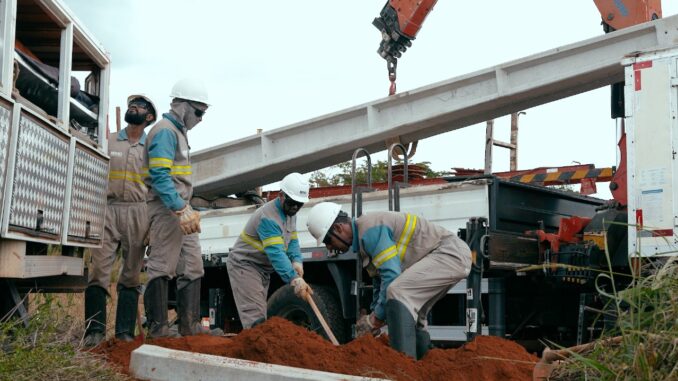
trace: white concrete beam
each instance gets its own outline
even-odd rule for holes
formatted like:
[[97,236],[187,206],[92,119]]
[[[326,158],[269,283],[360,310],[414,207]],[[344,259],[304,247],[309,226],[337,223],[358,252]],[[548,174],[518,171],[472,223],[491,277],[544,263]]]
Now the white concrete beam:
[[486,69],[309,120],[248,137],[194,153],[192,157],[195,193],[200,195],[229,194],[277,181],[291,171],[308,172],[349,160],[355,148],[363,147],[373,153],[386,149],[384,142],[387,138],[400,136],[402,142],[410,142],[457,129],[621,81],[624,77],[624,70],[620,63],[623,58],[639,51],[661,49],[678,46],[678,16],[673,16],[558,48]]
[[144,380],[161,381],[181,381],[185,380],[218,381],[226,380],[233,381],[295,381],[299,380],[320,381],[387,381],[382,379],[352,376],[257,362],[181,351],[145,344],[132,352],[130,364],[130,372],[133,377]]

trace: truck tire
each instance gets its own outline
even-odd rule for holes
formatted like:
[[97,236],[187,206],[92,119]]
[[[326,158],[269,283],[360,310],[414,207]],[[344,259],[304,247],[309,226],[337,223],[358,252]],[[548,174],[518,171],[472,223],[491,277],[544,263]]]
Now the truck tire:
[[[292,286],[286,285],[275,291],[268,300],[267,313],[267,317],[277,316],[282,317],[308,329],[328,339],[319,321],[316,317],[310,305],[295,295]],[[310,285],[314,292],[313,299],[328,325],[339,342],[344,344],[349,339],[348,335],[347,324],[343,318],[341,306],[337,297],[332,289],[326,286]]]

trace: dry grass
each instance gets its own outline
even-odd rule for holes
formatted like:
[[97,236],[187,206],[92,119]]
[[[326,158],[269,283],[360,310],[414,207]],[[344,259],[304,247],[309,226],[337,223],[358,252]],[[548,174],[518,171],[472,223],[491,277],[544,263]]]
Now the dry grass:
[[660,269],[649,276],[637,279],[631,287],[615,294],[614,303],[619,316],[616,328],[605,333],[605,337],[622,336],[620,344],[605,344],[602,340],[588,353],[573,356],[555,371],[552,380],[674,380],[678,380],[678,257],[672,257]]
[[[86,323],[84,317],[84,293],[76,294],[31,294],[27,296],[30,322],[28,327],[24,327],[19,320],[7,319],[0,321],[0,380],[37,380],[41,379],[64,380],[127,381],[132,379],[109,366],[111,365],[98,355],[89,352],[82,346]],[[117,297],[116,285],[121,262],[119,257],[115,262],[112,274],[112,283],[108,291],[111,297],[107,299],[107,339],[114,338]],[[90,254],[85,251],[85,264]]]
[[0,323],[0,342],[2,346],[0,353],[0,380],[38,380],[42,379],[65,380],[125,381],[131,378],[111,368],[107,362],[99,356],[88,352],[82,348],[83,319],[70,314],[73,308],[82,310],[81,303],[76,300],[81,299],[80,295],[59,296],[38,294],[30,296],[31,301],[29,326],[25,327],[18,319],[7,319]]

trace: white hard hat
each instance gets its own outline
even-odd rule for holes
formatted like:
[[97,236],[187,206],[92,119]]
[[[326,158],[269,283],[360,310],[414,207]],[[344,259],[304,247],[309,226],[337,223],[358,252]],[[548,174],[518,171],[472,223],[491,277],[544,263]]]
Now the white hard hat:
[[148,103],[149,103],[152,109],[148,111],[152,113],[154,117],[154,122],[157,118],[157,109],[152,101],[149,97],[144,94],[131,94],[127,99],[127,106],[129,107],[133,100],[138,99],[142,99]]
[[284,193],[295,201],[305,203],[309,201],[309,184],[300,173],[295,172],[289,174],[285,176],[281,182],[281,189]]
[[202,81],[195,79],[184,78],[175,83],[170,94],[170,97],[175,98],[179,98],[192,101],[203,103],[209,106],[207,89]]
[[308,215],[307,223],[307,227],[312,236],[317,239],[317,245],[322,245],[324,239],[341,210],[341,206],[338,204],[330,202],[322,202],[312,207]]

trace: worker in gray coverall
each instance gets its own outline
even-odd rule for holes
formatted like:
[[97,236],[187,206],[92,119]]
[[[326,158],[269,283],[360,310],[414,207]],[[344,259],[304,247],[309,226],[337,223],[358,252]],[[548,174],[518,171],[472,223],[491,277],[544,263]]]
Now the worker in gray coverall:
[[281,190],[278,197],[257,209],[248,221],[227,258],[227,268],[235,302],[243,328],[249,328],[264,321],[267,316],[267,298],[270,281],[270,275],[274,270],[281,277],[282,281],[293,286],[296,295],[304,299],[312,292],[304,280],[302,260],[296,227],[296,215],[299,210],[309,199],[309,183],[298,173],[290,173],[281,182]]
[[133,340],[137,312],[140,283],[140,276],[145,248],[143,241],[148,229],[148,221],[146,205],[147,188],[143,181],[146,174],[144,163],[146,136],[144,128],[156,121],[156,110],[152,101],[144,95],[130,95],[127,100],[128,108],[123,119],[129,124],[122,131],[110,134],[108,150],[110,158],[106,221],[102,248],[92,250],[91,260],[88,266],[88,286],[85,292],[85,317],[87,321],[85,344],[89,346],[95,346],[105,339],[106,323],[106,299],[111,279],[111,275],[118,248],[121,247],[123,261],[117,285],[118,296],[115,329],[116,338],[127,341]]
[[175,336],[168,328],[168,281],[176,275],[177,293],[177,314],[179,322],[179,333],[184,336],[202,333],[200,310],[200,283],[204,273],[199,242],[200,222],[199,213],[191,208],[190,202],[193,190],[191,179],[192,172],[187,133],[201,121],[209,105],[206,87],[200,81],[184,79],[177,82],[171,92],[172,101],[170,111],[162,116],[149,133],[147,139],[147,166],[150,174],[145,180],[148,187],[148,213],[150,221],[150,245],[152,249],[147,262],[148,281],[144,295],[144,301],[150,337]]
[[356,322],[356,334],[373,333],[387,323],[391,347],[414,358],[421,359],[430,348],[430,336],[427,331],[427,315],[435,303],[447,294],[448,290],[471,272],[471,251],[464,241],[445,229],[413,214],[398,212],[373,212],[351,220],[336,203],[324,202],[314,206],[309,213],[307,224],[310,233],[331,252],[344,253],[350,249],[359,254],[362,264],[373,279],[373,293],[372,312]]

